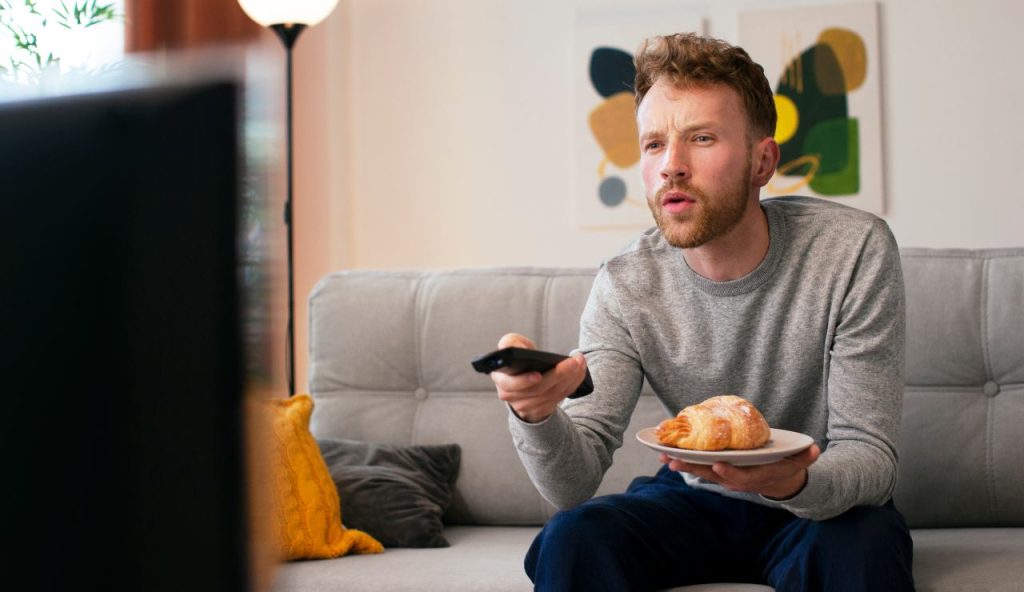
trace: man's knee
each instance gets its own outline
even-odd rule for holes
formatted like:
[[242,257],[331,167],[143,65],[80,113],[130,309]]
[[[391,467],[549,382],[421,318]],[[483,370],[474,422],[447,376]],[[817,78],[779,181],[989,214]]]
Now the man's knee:
[[891,503],[881,506],[858,506],[833,519],[817,523],[817,544],[836,545],[844,547],[853,546],[862,550],[868,555],[876,552],[887,553],[892,549],[912,544],[907,526],[902,516]]
[[620,513],[613,500],[606,498],[596,498],[574,508],[558,512],[548,521],[539,536],[547,544],[567,545],[577,548],[583,548],[613,544],[622,537],[614,536],[615,526]]
[[629,589],[634,586],[630,581],[631,575],[621,569],[621,563],[630,552],[618,526],[620,513],[613,501],[603,498],[595,498],[575,508],[559,512],[550,519],[535,539],[524,561],[525,572],[535,584],[544,589]]

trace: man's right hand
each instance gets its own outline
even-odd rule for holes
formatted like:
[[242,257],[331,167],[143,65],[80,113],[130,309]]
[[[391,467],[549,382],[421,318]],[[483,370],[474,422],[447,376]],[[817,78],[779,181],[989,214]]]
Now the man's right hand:
[[[514,375],[507,374],[499,370],[489,373],[497,388],[498,397],[509,405],[520,419],[529,423],[539,423],[552,415],[561,401],[574,392],[583,381],[586,374],[586,362],[582,353],[576,353],[545,373],[530,372]],[[536,345],[529,339],[518,334],[510,333],[505,335],[499,340],[498,348],[515,347],[536,349]]]

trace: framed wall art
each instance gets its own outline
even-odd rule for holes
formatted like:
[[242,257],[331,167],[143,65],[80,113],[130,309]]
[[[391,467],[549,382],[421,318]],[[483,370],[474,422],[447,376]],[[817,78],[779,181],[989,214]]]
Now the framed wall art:
[[880,64],[877,2],[870,2],[744,12],[739,15],[739,44],[763,67],[774,92],[778,118],[776,137],[782,156],[776,175],[762,192],[763,197],[786,195],[807,195],[833,200],[881,215],[884,208]]
[[636,227],[641,228],[653,225],[653,219],[647,206],[639,165],[640,154],[634,107],[634,52],[644,39],[651,36],[684,32],[704,32],[704,17],[696,11],[676,10],[625,12],[583,12],[577,14],[572,61],[572,74],[575,86],[573,121],[574,165],[573,212],[576,226],[596,230],[611,228]]

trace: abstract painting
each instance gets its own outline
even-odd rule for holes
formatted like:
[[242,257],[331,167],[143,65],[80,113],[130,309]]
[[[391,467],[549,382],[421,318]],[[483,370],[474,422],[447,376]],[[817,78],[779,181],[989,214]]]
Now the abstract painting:
[[763,197],[798,194],[825,198],[879,214],[883,213],[883,189],[878,24],[878,5],[872,2],[745,12],[739,18],[739,44],[763,67],[774,92],[778,121],[775,137],[781,149],[781,159],[776,174],[762,193]]
[[634,105],[634,52],[643,40],[650,36],[684,32],[704,32],[703,16],[695,11],[672,10],[667,12],[593,12],[577,14],[572,70],[575,87],[575,111],[573,119],[575,185],[573,190],[574,218],[577,226],[593,229],[652,226],[653,220],[646,203],[639,164],[640,155]]

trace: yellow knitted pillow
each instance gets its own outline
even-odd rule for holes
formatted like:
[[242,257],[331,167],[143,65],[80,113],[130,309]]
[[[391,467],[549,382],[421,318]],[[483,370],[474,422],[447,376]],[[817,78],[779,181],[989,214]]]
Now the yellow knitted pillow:
[[383,551],[382,545],[367,533],[343,527],[338,492],[309,428],[313,402],[309,395],[301,394],[287,399],[273,399],[266,401],[270,411],[273,442],[271,447],[273,470],[273,490],[276,506],[278,540],[282,557],[287,560],[337,557],[349,553],[379,553]]

